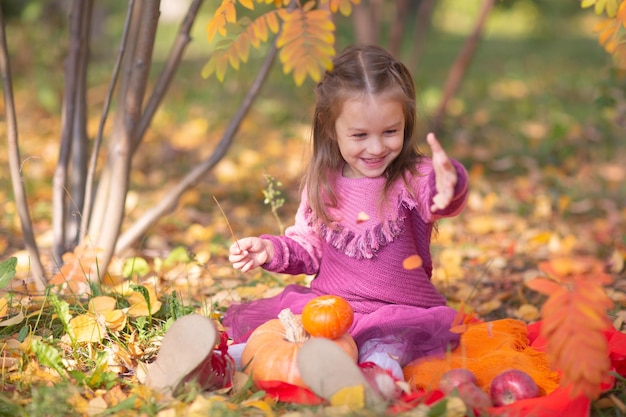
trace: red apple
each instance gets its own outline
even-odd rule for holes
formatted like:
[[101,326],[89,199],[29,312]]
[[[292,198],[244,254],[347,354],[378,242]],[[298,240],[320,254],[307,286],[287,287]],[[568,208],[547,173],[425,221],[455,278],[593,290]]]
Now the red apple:
[[466,383],[470,383],[475,385],[477,382],[475,375],[470,371],[466,369],[462,368],[457,368],[448,371],[444,373],[438,385],[439,390],[446,394],[450,394],[453,390],[461,385]]
[[482,389],[473,383],[463,383],[456,388],[459,398],[463,400],[467,407],[480,412],[475,415],[477,415],[485,409],[492,406],[492,402],[489,395]]
[[539,387],[529,375],[521,370],[511,369],[500,373],[493,379],[490,385],[490,394],[491,400],[494,406],[499,406],[508,405],[520,400],[538,397],[540,394]]

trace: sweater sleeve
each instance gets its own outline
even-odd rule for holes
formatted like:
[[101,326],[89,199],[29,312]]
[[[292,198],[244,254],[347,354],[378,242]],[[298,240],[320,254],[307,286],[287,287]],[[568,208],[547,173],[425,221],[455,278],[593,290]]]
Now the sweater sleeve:
[[307,214],[310,210],[306,196],[306,191],[304,191],[302,197],[300,205],[297,211],[294,224],[286,229],[284,236],[262,235],[260,237],[271,241],[274,246],[274,254],[273,258],[262,266],[265,270],[276,272],[296,275],[302,273],[311,275],[318,272],[321,258],[322,246],[321,239],[318,232],[311,223]]
[[457,182],[455,186],[453,197],[449,204],[446,208],[432,212],[430,209],[433,203],[433,199],[437,192],[435,173],[430,159],[425,159],[419,168],[419,172],[423,175],[416,178],[413,185],[421,217],[428,222],[432,222],[445,217],[451,217],[459,214],[464,208],[466,204],[469,188],[467,172],[461,163],[453,159],[451,161],[457,172]]

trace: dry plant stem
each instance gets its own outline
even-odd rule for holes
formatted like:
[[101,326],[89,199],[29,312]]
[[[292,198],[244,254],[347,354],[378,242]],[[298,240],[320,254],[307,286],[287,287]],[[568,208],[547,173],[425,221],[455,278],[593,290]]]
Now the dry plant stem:
[[285,308],[278,314],[278,318],[285,329],[285,337],[287,341],[294,343],[303,343],[309,339],[310,337],[302,325],[301,319],[293,314],[289,308]]
[[87,231],[87,226],[91,216],[91,202],[93,194],[93,186],[97,161],[102,142],[104,127],[109,114],[111,100],[115,89],[125,51],[128,38],[128,32],[134,4],[134,0],[130,0],[128,6],[126,17],[122,34],[119,51],[116,60],[104,104],[93,149],[91,154],[87,176],[85,186],[85,199],[84,207],[82,211],[80,232],[81,231],[80,243],[84,243]]
[[7,134],[9,164],[14,196],[22,230],[25,246],[30,256],[30,265],[37,291],[43,292],[47,284],[36,241],[34,236],[31,219],[20,167],[20,156],[18,142],[18,132],[13,91],[13,87],[9,61],[4,20],[1,8],[0,9],[0,73],[2,78]]
[[614,406],[619,409],[622,414],[626,414],[626,405],[613,393],[609,395],[609,397]]
[[231,235],[238,247],[241,252],[243,252],[243,251],[238,242],[238,240],[234,233],[234,232],[226,215],[219,202],[215,196],[213,196],[213,198],[217,205],[224,218]]
[[174,209],[183,193],[192,187],[225,156],[245,116],[257,97],[269,73],[277,52],[275,41],[269,50],[263,63],[260,68],[256,78],[247,93],[240,107],[231,120],[225,132],[210,157],[194,167],[183,179],[168,192],[160,202],[149,210],[136,222],[119,237],[116,249],[117,254],[126,249],[143,235],[162,216]]

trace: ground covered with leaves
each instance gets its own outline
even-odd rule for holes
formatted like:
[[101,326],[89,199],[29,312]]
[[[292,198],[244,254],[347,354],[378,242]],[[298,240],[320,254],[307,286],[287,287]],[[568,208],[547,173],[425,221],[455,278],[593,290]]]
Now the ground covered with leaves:
[[[52,284],[44,295],[31,292],[27,259],[5,169],[0,170],[0,262],[0,416],[138,415],[166,417],[176,415],[274,415],[305,416],[346,414],[345,408],[329,406],[309,407],[274,402],[244,379],[233,389],[201,394],[190,384],[175,401],[165,399],[142,384],[146,365],[155,359],[164,332],[174,319],[194,311],[219,320],[229,304],[278,294],[287,283],[309,283],[310,277],[273,274],[259,270],[243,274],[233,270],[227,260],[227,249],[234,237],[275,233],[291,223],[298,203],[298,182],[307,153],[308,124],[310,91],[285,89],[286,80],[274,80],[247,119],[227,157],[193,190],[187,193],[177,209],[157,224],[135,249],[114,259],[109,275],[98,281],[97,250],[87,246],[65,255],[63,268],[52,265],[46,251],[51,243],[51,182],[58,150],[59,114],[50,104],[56,94],[54,77],[36,72],[61,52],[52,48],[48,55],[36,56],[22,49],[16,58],[24,72],[16,90],[22,142],[23,170],[36,231]],[[460,216],[440,222],[433,243],[434,282],[454,307],[464,304],[481,320],[513,318],[529,323],[539,320],[545,297],[525,284],[546,272],[540,266],[578,264],[611,277],[604,289],[615,305],[607,314],[617,330],[626,331],[626,211],[624,122],[624,75],[602,69],[605,57],[592,39],[580,38],[557,39],[549,37],[540,41],[486,40],[453,106],[440,139],[445,149],[469,168],[471,189],[467,207]],[[220,94],[232,96],[232,102],[197,93],[201,63],[190,68],[160,112],[135,163],[137,168],[127,203],[128,225],[164,196],[177,177],[210,154],[244,88],[233,81],[218,87]],[[593,415],[624,415],[623,381],[593,404]],[[455,51],[461,41],[443,37],[423,60],[439,66],[441,50]],[[97,128],[103,86],[90,90],[94,116],[89,120],[92,133]],[[436,76],[420,90],[425,109],[441,80]],[[0,144],[0,164],[7,165],[5,143]],[[232,231],[214,200],[219,200]],[[425,70],[416,76],[420,83],[428,75]],[[362,410],[352,415],[371,415],[372,410]]]

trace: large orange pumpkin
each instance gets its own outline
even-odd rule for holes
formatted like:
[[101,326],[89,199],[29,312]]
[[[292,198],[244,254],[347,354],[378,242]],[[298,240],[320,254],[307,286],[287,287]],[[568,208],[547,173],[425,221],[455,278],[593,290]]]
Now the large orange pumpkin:
[[334,339],[343,335],[348,331],[353,322],[354,314],[352,307],[344,298],[334,295],[323,295],[310,300],[303,309],[302,314],[302,324],[305,330],[313,337],[324,337]]
[[[306,387],[297,368],[297,355],[304,342],[310,338],[302,326],[300,315],[294,315],[288,308],[279,313],[279,318],[270,320],[255,329],[249,337],[242,355],[242,364],[245,373],[251,376],[254,381],[280,381],[303,387]],[[340,337],[333,340],[356,362],[358,355],[357,347],[350,334],[346,333]]]

